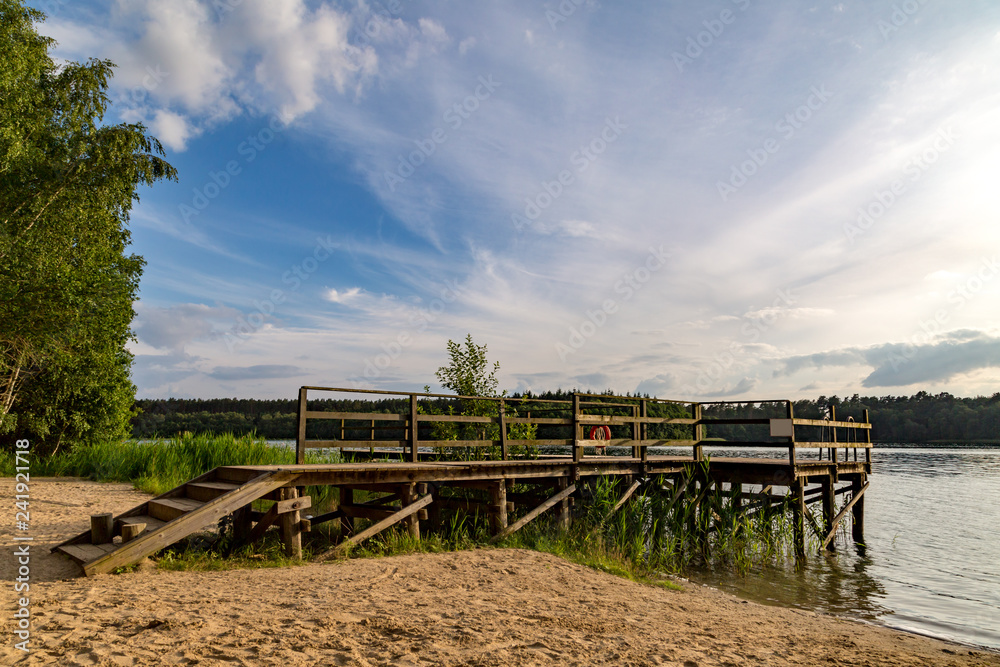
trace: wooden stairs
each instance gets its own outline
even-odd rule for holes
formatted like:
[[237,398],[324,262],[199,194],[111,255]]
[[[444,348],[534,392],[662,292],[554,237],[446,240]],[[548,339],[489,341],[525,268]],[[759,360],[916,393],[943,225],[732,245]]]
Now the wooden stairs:
[[[121,536],[123,526],[130,524],[144,524],[137,537],[127,542],[99,544],[92,543],[92,532],[88,530],[54,547],[51,551],[63,553],[81,565],[86,576],[110,572],[116,568],[129,565],[219,521],[223,517],[247,506],[255,500],[271,495],[279,489],[290,486],[301,473],[281,470],[268,471],[245,482],[224,479],[219,467],[146,502],[113,518],[113,536]],[[294,503],[287,509],[298,509],[309,500],[304,503]]]

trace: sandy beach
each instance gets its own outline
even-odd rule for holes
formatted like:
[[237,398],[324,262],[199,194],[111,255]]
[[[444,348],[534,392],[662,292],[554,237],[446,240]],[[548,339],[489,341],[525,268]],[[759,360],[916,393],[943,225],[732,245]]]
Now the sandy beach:
[[[682,592],[635,583],[531,551],[490,549],[442,554],[425,554],[271,569],[212,572],[167,572],[145,567],[133,573],[81,578],[76,565],[62,556],[48,554],[48,547],[87,527],[90,513],[125,510],[146,498],[127,485],[68,480],[33,480],[31,487],[31,608],[33,620],[30,654],[15,650],[12,613],[15,608],[12,501],[3,514],[4,555],[0,561],[3,609],[1,661],[6,664],[111,665],[682,665],[686,667],[724,665],[1000,665],[1000,655],[843,619],[743,601],[713,589],[686,583]],[[13,480],[0,481],[5,496],[13,499]]]

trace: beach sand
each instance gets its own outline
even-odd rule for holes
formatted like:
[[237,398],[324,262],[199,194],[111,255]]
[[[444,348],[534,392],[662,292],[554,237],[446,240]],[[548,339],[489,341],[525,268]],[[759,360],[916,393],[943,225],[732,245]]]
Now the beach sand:
[[999,655],[834,617],[747,602],[710,588],[685,582],[682,592],[639,584],[535,552],[497,549],[365,559],[274,569],[209,572],[171,572],[145,568],[126,574],[80,578],[78,566],[62,556],[47,554],[50,546],[87,528],[89,514],[128,509],[146,498],[127,485],[68,480],[33,480],[31,487],[31,608],[33,619],[30,655],[14,649],[15,560],[12,554],[14,530],[13,480],[0,480],[5,505],[0,569],[2,610],[0,660],[3,664],[122,665],[682,665],[686,667],[764,665],[1000,665]]

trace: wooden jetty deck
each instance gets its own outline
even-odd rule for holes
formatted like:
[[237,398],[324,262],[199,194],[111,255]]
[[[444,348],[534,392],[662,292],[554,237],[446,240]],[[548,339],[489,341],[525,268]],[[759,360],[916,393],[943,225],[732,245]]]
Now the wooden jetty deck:
[[[807,520],[823,549],[831,549],[840,522],[851,513],[853,541],[863,543],[865,493],[871,468],[870,426],[867,411],[859,421],[795,419],[790,401],[726,402],[705,403],[578,394],[566,401],[473,397],[314,387],[300,389],[296,464],[277,466],[221,466],[115,517],[109,514],[92,516],[91,528],[53,548],[78,562],[88,576],[134,563],[228,517],[238,543],[254,542],[276,525],[289,556],[302,558],[302,535],[320,523],[338,521],[343,541],[315,559],[327,559],[400,522],[415,537],[440,525],[442,511],[474,511],[489,517],[495,540],[511,534],[545,512],[554,511],[559,523],[568,525],[575,496],[598,477],[613,477],[622,480],[620,506],[648,479],[678,480],[700,468],[695,488],[725,487],[740,502],[785,503],[793,513],[798,552],[804,555]],[[382,409],[357,412],[310,409],[309,392],[379,394],[399,411]],[[303,516],[312,504],[305,487],[326,486],[338,488],[338,506],[318,516]],[[311,448],[341,449],[353,462],[333,464],[306,464],[306,451]],[[741,439],[712,440],[705,431],[740,428]],[[705,449],[736,450],[748,456],[706,457]],[[310,422],[327,425],[319,437],[307,438]],[[691,455],[662,454],[666,447],[690,449]],[[850,499],[835,516],[837,495],[850,494]],[[718,416],[749,408],[754,416]],[[365,519],[373,525],[356,532],[355,519]],[[821,502],[822,515],[817,519],[808,507]],[[463,497],[441,493],[443,489],[468,491]],[[254,501],[272,501],[266,510],[253,508]],[[782,453],[779,457],[760,458],[761,450]],[[808,431],[811,439],[797,440],[797,429]]]

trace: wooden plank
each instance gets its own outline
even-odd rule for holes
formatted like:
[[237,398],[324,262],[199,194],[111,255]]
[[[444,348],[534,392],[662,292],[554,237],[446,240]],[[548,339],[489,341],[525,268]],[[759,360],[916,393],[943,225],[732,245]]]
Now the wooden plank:
[[165,525],[165,522],[147,515],[136,515],[138,516],[126,517],[116,519],[116,524],[123,526],[130,524],[145,524],[148,530],[155,530]]
[[[404,422],[408,420],[407,416],[402,414],[388,413],[363,413],[341,412],[311,411],[305,411],[306,419],[337,419],[363,421],[387,421]],[[345,428],[357,428],[349,426]]]
[[434,415],[422,414],[418,416],[418,422],[448,422],[471,423],[499,423],[499,417],[474,416],[456,415]]
[[78,563],[82,564],[103,556],[116,548],[116,545],[108,544],[97,545],[89,544],[68,544],[58,546],[55,550],[68,556]]
[[262,515],[243,542],[250,544],[257,541],[262,538],[268,529],[274,524],[278,517],[277,509],[277,505],[273,504],[269,510]]
[[850,428],[861,429],[871,429],[872,425],[862,422],[855,422],[833,421],[797,418],[796,418],[793,421],[795,425],[804,425],[826,427]]
[[312,562],[324,561],[345,552],[352,546],[379,533],[420,510],[430,504],[433,500],[432,495],[428,494],[411,504],[356,535],[351,536],[333,548],[315,557]]
[[296,511],[307,509],[311,507],[311,496],[294,497],[278,501],[275,505],[277,514],[280,515]]
[[109,572],[116,568],[134,563],[151,554],[206,526],[214,523],[227,514],[271,491],[294,481],[299,477],[299,473],[279,469],[261,475],[234,491],[206,503],[196,510],[174,520],[158,530],[150,531],[105,556],[84,565],[84,571],[87,576]]
[[186,486],[186,496],[191,499],[199,501],[206,502],[238,488],[238,484],[216,481],[206,482],[191,483]]
[[555,506],[573,494],[576,490],[576,484],[571,484],[535,508],[516,522],[500,532],[493,537],[489,542],[494,543],[512,534],[526,525],[541,514]]
[[833,520],[828,533],[824,539],[819,551],[821,551],[826,548],[829,543],[833,540],[839,523],[861,498],[867,489],[870,483],[866,482],[850,501],[837,515]]
[[388,447],[401,448],[406,445],[407,440],[306,440],[304,443],[304,448],[325,448],[366,447]]
[[166,522],[169,522],[203,506],[203,502],[198,501],[187,498],[166,498],[164,499],[156,499],[149,501],[148,508],[149,515]]
[[340,505],[339,511],[343,517],[358,518],[362,518],[372,520],[380,520],[393,515],[400,510],[395,507],[376,507],[365,505]]
[[309,519],[311,526],[314,526],[342,517],[343,513],[338,509],[318,516],[315,516]]

